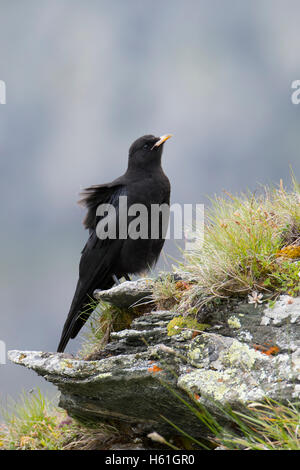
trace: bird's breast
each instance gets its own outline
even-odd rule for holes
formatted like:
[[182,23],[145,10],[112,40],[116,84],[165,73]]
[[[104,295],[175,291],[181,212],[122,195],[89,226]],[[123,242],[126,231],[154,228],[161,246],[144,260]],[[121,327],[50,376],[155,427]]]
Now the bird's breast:
[[162,248],[167,230],[169,218],[169,209],[170,187],[168,179],[159,175],[159,177],[153,176],[146,179],[142,179],[133,183],[127,187],[127,196],[128,212],[127,225],[128,235],[122,246],[120,257],[120,261],[123,271],[127,273],[137,273],[147,269],[157,261]]

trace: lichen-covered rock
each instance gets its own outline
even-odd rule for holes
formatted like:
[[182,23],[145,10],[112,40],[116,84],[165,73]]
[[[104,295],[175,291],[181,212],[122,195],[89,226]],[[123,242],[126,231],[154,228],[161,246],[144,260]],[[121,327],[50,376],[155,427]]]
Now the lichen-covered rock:
[[[183,402],[175,394],[188,392],[189,396],[205,404],[212,413],[216,412],[215,401],[235,407],[268,397],[281,401],[300,400],[300,299],[282,295],[272,308],[263,304],[258,307],[237,301],[225,302],[206,312],[205,322],[207,329],[203,332],[197,325],[204,323],[201,314],[195,323],[186,323],[183,328],[169,328],[181,321],[176,311],[151,311],[133,319],[130,328],[111,333],[110,341],[103,350],[95,353],[92,360],[80,360],[64,354],[27,351],[9,351],[9,358],[16,363],[32,369],[57,386],[61,392],[60,405],[72,415],[82,418],[101,421],[111,419],[137,424],[144,429],[166,433],[169,429],[164,417],[194,436],[207,436],[207,431]],[[119,306],[130,305],[145,294],[145,284],[127,282],[104,293],[107,299]]]
[[237,406],[241,403],[247,403],[251,401],[257,401],[267,396],[274,399],[286,401],[299,397],[299,391],[297,387],[293,389],[292,383],[300,380],[300,367],[299,356],[300,348],[290,355],[286,354],[274,356],[262,353],[235,339],[208,333],[204,333],[191,343],[188,354],[189,362],[198,369],[179,378],[178,386],[188,391],[193,391],[200,396],[208,396],[214,400],[224,403],[228,403],[232,406]]
[[271,307],[266,308],[263,316],[261,321],[261,325],[272,325],[277,326],[290,323],[298,323],[300,326],[300,297],[296,298],[291,297],[288,295],[282,295],[276,303]]

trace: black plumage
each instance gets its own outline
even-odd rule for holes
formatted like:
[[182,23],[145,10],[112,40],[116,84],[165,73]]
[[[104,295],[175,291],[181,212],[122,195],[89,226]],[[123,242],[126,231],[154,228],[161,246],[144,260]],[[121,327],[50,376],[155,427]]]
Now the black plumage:
[[[163,144],[171,135],[160,136],[146,135],[134,141],[129,150],[128,167],[124,175],[110,183],[92,186],[85,190],[79,203],[86,207],[87,213],[84,222],[85,227],[89,230],[90,236],[82,252],[79,268],[79,278],[73,300],[62,333],[57,352],[63,352],[70,338],[75,338],[92,311],[90,304],[95,289],[107,289],[113,286],[115,281],[130,274],[138,274],[155,264],[159,256],[164,243],[164,237],[166,230],[166,221],[160,214],[158,238],[151,238],[151,229],[153,225],[153,218],[151,221],[151,208],[155,205],[163,205],[169,206],[170,196],[170,183],[161,166],[161,159]],[[119,203],[121,196],[127,196],[127,207],[130,208],[134,204],[142,204],[148,209],[148,216],[146,222],[147,238],[120,238],[121,227],[117,226],[116,238],[101,239],[97,230],[97,225],[104,220],[96,209],[102,204],[110,204],[115,208],[117,219],[119,214]],[[131,215],[127,218],[126,232],[135,216]]]

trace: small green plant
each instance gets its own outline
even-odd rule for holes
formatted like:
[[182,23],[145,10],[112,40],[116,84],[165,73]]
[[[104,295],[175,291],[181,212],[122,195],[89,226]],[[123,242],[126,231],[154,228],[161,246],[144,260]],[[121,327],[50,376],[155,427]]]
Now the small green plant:
[[129,328],[132,321],[136,314],[136,308],[128,309],[128,310],[119,308],[106,302],[93,300],[90,305],[91,310],[93,311],[87,328],[82,336],[83,337],[83,341],[80,352],[78,353],[80,357],[85,357],[92,353],[95,349],[99,350],[105,347],[109,339],[111,331],[119,331],[126,328]]
[[286,293],[291,296],[295,296],[299,295],[300,291],[300,279],[299,275],[300,271],[300,262],[294,262],[286,261],[282,260],[277,266],[274,270],[264,282],[264,286],[268,287],[270,286],[276,289],[278,293]]
[[161,274],[158,278],[154,283],[153,292],[153,299],[156,304],[158,308],[165,309],[174,307],[178,302],[181,296],[181,291],[177,288],[176,283],[172,274]]
[[275,307],[276,303],[276,299],[270,300],[272,299],[268,300],[268,306],[271,310],[272,309]]

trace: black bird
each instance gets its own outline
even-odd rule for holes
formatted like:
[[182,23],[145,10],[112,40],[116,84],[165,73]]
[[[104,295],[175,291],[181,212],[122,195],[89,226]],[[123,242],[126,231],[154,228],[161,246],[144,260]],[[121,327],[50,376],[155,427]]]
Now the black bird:
[[[136,140],[129,149],[128,168],[124,175],[109,184],[95,185],[85,189],[79,202],[88,209],[83,224],[89,230],[90,236],[82,252],[79,268],[79,278],[73,300],[62,333],[57,352],[63,352],[70,338],[74,339],[92,312],[91,301],[95,289],[107,289],[111,287],[123,277],[130,279],[129,274],[137,274],[154,265],[159,257],[163,245],[169,217],[168,210],[165,218],[160,211],[158,233],[151,238],[151,232],[154,223],[151,217],[151,207],[164,204],[169,209],[170,195],[170,183],[161,166],[161,159],[164,142],[172,135],[156,137],[152,135],[146,135]],[[115,210],[117,220],[124,220],[118,218],[122,210],[120,202],[126,200],[120,196],[127,196],[127,208],[135,204],[141,204],[148,209],[148,215],[144,223],[144,234],[139,238],[129,236],[125,237],[123,229],[117,224],[116,237],[109,236],[105,239],[99,235],[99,226],[106,220],[109,225],[108,212],[99,215],[99,206],[103,204],[111,204]],[[127,234],[134,217],[128,211],[129,215],[125,221]],[[137,225],[136,230],[143,229]]]

